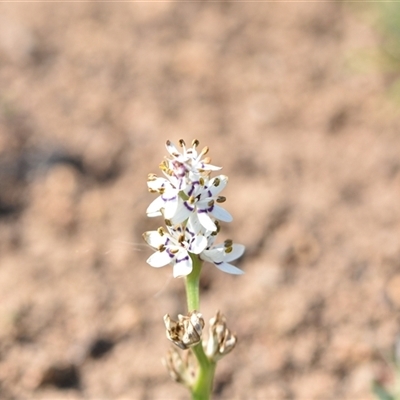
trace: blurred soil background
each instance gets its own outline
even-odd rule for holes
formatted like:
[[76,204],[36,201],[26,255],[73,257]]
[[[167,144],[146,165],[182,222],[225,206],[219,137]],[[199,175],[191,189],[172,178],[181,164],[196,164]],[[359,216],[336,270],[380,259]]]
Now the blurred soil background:
[[163,224],[160,219],[147,219],[145,209],[155,197],[146,191],[147,173],[158,171],[166,140],[199,139],[201,147],[208,144],[213,162],[231,179],[225,193],[234,222],[223,226],[221,236],[246,245],[247,253],[237,264],[247,272],[242,277],[227,276],[208,264],[204,267],[202,311],[207,321],[218,308],[226,314],[230,327],[240,338],[235,352],[220,362],[215,385],[215,399],[247,400],[254,399],[370,399],[373,378],[389,376],[387,361],[399,330],[400,287],[400,118],[395,89],[400,67],[394,33],[381,29],[378,10],[364,4],[357,8],[335,1],[298,3],[195,2],[119,3],[0,3],[0,399],[104,399],[135,400],[188,399],[187,391],[170,380],[160,360],[170,346],[164,331],[162,315],[185,312],[183,281],[171,279],[172,268],[153,269],[144,262],[151,253],[140,235]]

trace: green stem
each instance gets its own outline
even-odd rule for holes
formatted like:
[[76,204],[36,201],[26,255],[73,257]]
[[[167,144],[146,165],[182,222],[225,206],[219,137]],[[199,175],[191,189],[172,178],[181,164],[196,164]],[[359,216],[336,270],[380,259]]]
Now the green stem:
[[[205,353],[201,342],[191,348],[198,360],[199,368],[197,379],[192,388],[192,400],[209,400],[211,395],[216,365],[216,363],[209,360]],[[194,310],[199,311],[200,304],[199,295],[199,282],[202,262],[196,255],[192,255],[193,269],[191,273],[186,278],[186,289],[188,309],[189,312]]]

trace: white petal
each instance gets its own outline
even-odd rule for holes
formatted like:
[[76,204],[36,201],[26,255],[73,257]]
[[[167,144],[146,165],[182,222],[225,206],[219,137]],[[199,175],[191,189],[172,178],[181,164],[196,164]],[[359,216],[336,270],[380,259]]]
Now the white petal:
[[217,226],[215,224],[206,212],[199,212],[201,213],[197,213],[198,218],[202,226],[206,229],[211,231],[215,231],[217,230]]
[[240,244],[233,244],[232,248],[233,248],[231,252],[226,254],[224,258],[224,261],[229,262],[234,260],[242,256],[245,250],[245,246]]
[[177,156],[181,155],[181,154],[174,144],[170,141],[167,141],[166,144],[166,148],[170,155],[174,156],[178,157]]
[[216,263],[220,263],[224,261],[225,252],[224,249],[223,245],[219,245],[209,250],[204,250],[201,255],[201,258],[206,261],[213,263],[218,262]]
[[175,214],[171,220],[173,224],[178,224],[186,220],[191,215],[193,211],[192,211],[189,209],[187,207],[184,202],[180,200],[179,202],[179,206],[178,207]]
[[178,198],[176,197],[170,200],[165,202],[164,205],[164,217],[167,219],[172,219],[175,215],[177,212],[179,204]]
[[165,244],[166,238],[165,236],[161,236],[158,231],[148,231],[144,233],[143,232],[143,237],[146,242],[152,247],[156,249],[158,249],[161,244]]
[[153,180],[151,180],[147,181],[147,185],[149,189],[154,190],[158,190],[164,187],[170,187],[171,185],[167,180],[167,179],[160,177],[158,177]]
[[177,256],[175,260],[175,262],[173,270],[173,275],[175,278],[178,277],[185,276],[189,275],[192,271],[192,260],[189,255],[186,251],[181,251]]
[[200,232],[205,230],[201,223],[200,222],[198,217],[198,213],[193,213],[190,217],[187,224],[188,229],[196,234],[197,234]]
[[147,263],[153,267],[157,267],[156,268],[165,266],[171,263],[172,259],[166,250],[161,252],[158,251],[153,254],[147,259]]
[[216,171],[222,169],[222,167],[215,166],[210,164],[207,164],[203,162],[199,162],[197,166],[196,164],[196,167],[203,170],[213,171]]
[[208,243],[208,242],[207,238],[202,235],[197,235],[193,238],[195,239],[190,243],[190,251],[195,254],[200,254],[206,247]]
[[230,213],[221,207],[215,204],[214,204],[213,208],[210,212],[211,215],[217,219],[226,222],[230,222],[234,219],[233,218]]
[[146,211],[148,217],[153,217],[162,215],[161,211],[160,211],[163,206],[164,206],[164,202],[161,196],[159,196],[149,205]]
[[218,264],[214,264],[217,268],[224,272],[231,274],[238,275],[244,274],[244,271],[228,263],[224,262],[223,263],[216,265]]
[[[207,186],[208,186],[208,188],[211,192],[213,196],[216,196],[217,195],[224,189],[228,182],[228,177],[224,175],[220,175],[216,177],[212,179],[211,179]],[[219,185],[217,186],[213,185],[216,180],[219,180]]]

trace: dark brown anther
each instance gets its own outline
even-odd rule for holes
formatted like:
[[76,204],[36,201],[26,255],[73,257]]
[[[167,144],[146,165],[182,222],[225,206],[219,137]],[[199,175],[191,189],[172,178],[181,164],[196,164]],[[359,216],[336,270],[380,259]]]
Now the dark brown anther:
[[168,219],[165,219],[165,222],[166,226],[172,227],[170,226],[172,226],[172,222]]
[[222,203],[226,201],[226,197],[222,196],[218,196],[217,201],[216,199],[217,203]]
[[183,147],[185,146],[185,141],[182,139],[180,139],[179,142],[180,146]]
[[224,242],[224,247],[231,247],[233,245],[233,241],[230,239],[226,239]]
[[165,232],[163,227],[159,227],[157,230],[157,232],[158,232],[160,236],[162,236],[166,233]]
[[213,183],[214,186],[217,187],[218,187],[220,183],[220,179],[219,178],[215,178],[214,182]]
[[184,242],[185,238],[185,237],[183,234],[179,236],[178,241],[180,243]]
[[188,201],[190,204],[194,204],[195,202],[195,197],[194,196],[190,196],[188,200]]
[[199,145],[199,141],[196,139],[195,138],[192,142],[192,147],[197,147]]
[[158,251],[162,252],[165,251],[166,248],[164,244],[161,244],[160,246],[159,244]]
[[229,254],[230,253],[233,251],[233,247],[228,247],[226,248],[225,249],[225,253]]
[[214,205],[214,200],[210,200],[208,203],[208,206],[211,207]]

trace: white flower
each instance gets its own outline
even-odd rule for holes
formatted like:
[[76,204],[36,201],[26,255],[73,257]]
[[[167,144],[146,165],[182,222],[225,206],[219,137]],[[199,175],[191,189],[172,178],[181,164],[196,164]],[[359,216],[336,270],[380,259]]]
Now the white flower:
[[193,267],[190,253],[197,255],[203,251],[207,245],[207,239],[202,235],[196,235],[187,228],[184,229],[180,226],[172,228],[168,228],[169,234],[161,227],[156,231],[149,231],[144,233],[143,236],[146,242],[157,251],[147,259],[147,263],[153,267],[157,268],[165,266],[169,264],[173,264],[173,276],[178,277],[185,276],[191,273]]
[[211,217],[226,222],[232,222],[232,216],[224,209],[217,204],[225,201],[225,197],[218,195],[225,187],[228,181],[228,177],[221,175],[207,181],[206,179],[200,178],[200,180],[192,182],[183,192],[188,199],[183,201],[183,205],[177,208],[176,212],[172,220],[173,223],[180,223],[191,217],[193,226],[197,227],[199,223],[206,229],[210,231],[214,231],[218,229]]
[[[231,240],[227,240],[222,244],[208,247],[200,253],[200,258],[203,260],[209,262],[213,264],[219,269],[224,272],[237,275],[245,273],[240,269],[230,264],[230,262],[237,259],[243,255],[246,246],[239,244],[234,244]],[[210,235],[209,241],[211,237]]]
[[157,177],[151,173],[148,178],[147,184],[150,192],[157,192],[161,195],[155,199],[148,207],[146,211],[147,215],[151,217],[161,216],[162,214],[161,210],[165,211],[164,212],[164,217],[167,219],[172,219],[175,215],[180,207],[182,207],[183,200],[179,196],[180,189],[176,188],[170,181],[164,178]]
[[166,149],[172,157],[172,160],[168,159],[169,165],[171,170],[175,170],[177,176],[182,177],[187,174],[189,179],[193,178],[191,174],[197,175],[205,171],[213,171],[221,169],[221,167],[210,165],[211,158],[207,157],[203,159],[201,158],[208,153],[209,149],[206,145],[199,154],[196,149],[199,144],[199,140],[193,140],[192,147],[186,148],[185,142],[181,139],[179,143],[183,150],[182,154],[169,139],[166,143]]

